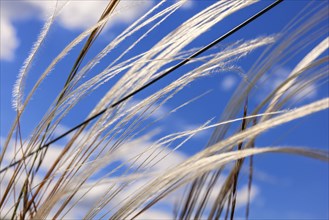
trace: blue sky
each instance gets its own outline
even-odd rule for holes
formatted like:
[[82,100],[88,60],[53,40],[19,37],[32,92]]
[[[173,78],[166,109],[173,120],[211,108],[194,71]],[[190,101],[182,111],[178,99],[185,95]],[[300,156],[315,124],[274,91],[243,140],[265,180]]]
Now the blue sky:
[[[276,154],[256,156],[255,164],[254,192],[252,202],[250,219],[328,219],[329,195],[328,164],[313,160],[290,155]],[[45,21],[45,15],[50,12],[48,8],[54,1],[1,1],[1,110],[1,141],[5,138],[16,114],[11,105],[13,87],[20,68],[25,60]],[[165,115],[181,104],[206,92],[205,95],[157,123],[159,132],[147,141],[151,142],[170,133],[196,128],[212,118],[213,123],[218,121],[223,110],[241,79],[239,73],[227,71],[198,79],[186,87],[157,111],[150,120],[155,120]],[[49,36],[39,52],[28,76],[25,90],[26,94],[32,88],[33,84],[55,56],[76,36],[95,22],[106,4],[102,1],[75,1],[65,7],[50,30]],[[328,149],[328,111],[324,111],[278,127],[260,136],[256,145],[263,146],[305,146],[321,149]],[[53,70],[38,90],[21,120],[23,137],[27,138],[63,86],[68,72],[79,50],[79,45]],[[274,36],[307,5],[307,1],[286,1],[268,13],[222,42],[220,46],[213,50],[217,51],[239,40],[251,40],[261,36]],[[132,22],[154,5],[154,1],[137,1],[127,9],[127,0],[116,16],[105,29],[86,58],[92,58]],[[214,1],[191,1],[177,11],[155,31],[150,33],[147,39],[141,42],[127,57],[139,54],[152,46],[160,39],[188,18],[210,5]],[[226,18],[217,24],[186,47],[188,49],[203,46],[267,5],[272,1],[265,0],[252,5]],[[285,64],[278,64],[268,72],[269,80],[261,84],[249,101],[251,108],[259,103],[263,96],[273,90],[275,85],[286,77],[305,54],[323,38],[308,47]],[[81,122],[100,99],[118,79],[114,78],[83,99],[61,123],[62,131]],[[293,108],[310,102],[328,96],[328,81],[311,84],[300,97],[295,97],[286,107]],[[211,129],[198,135],[180,149],[168,162],[183,160],[201,150],[206,144],[211,134]],[[130,102],[133,104],[153,93],[176,79],[194,65],[180,69],[135,97]],[[261,47],[232,63],[246,74],[265,47]],[[100,71],[125,48],[135,41],[137,37],[133,36],[100,62],[89,74],[87,78]],[[244,192],[246,172],[242,172],[240,192]],[[236,215],[244,216],[243,199]],[[166,213],[167,209],[165,205],[157,208]],[[75,17],[69,12],[75,10]],[[117,160],[126,160],[122,156]],[[240,124],[235,124],[234,130]],[[159,214],[155,210],[154,215]]]

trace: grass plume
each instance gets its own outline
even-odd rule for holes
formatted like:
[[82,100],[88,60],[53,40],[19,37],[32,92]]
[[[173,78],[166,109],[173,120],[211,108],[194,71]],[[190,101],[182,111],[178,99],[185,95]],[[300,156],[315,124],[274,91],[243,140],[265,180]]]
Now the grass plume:
[[[329,152],[302,146],[258,146],[256,141],[260,135],[283,125],[322,111],[329,111],[329,98],[325,97],[302,105],[295,105],[297,94],[303,94],[310,85],[328,81],[328,57],[326,53],[329,47],[328,26],[321,25],[329,19],[324,3],[312,3],[291,21],[285,27],[280,33],[266,36],[256,36],[252,39],[236,41],[224,46],[211,49],[197,57],[188,58],[201,48],[189,48],[222,21],[257,3],[257,1],[231,0],[215,2],[182,21],[173,30],[161,29],[188,1],[160,1],[109,42],[96,54],[89,54],[96,40],[101,37],[107,26],[120,11],[121,0],[110,0],[104,11],[99,11],[99,20],[68,43],[42,72],[26,93],[25,84],[36,55],[45,41],[53,24],[67,4],[58,2],[19,72],[13,91],[13,106],[17,114],[1,148],[0,163],[1,167],[0,180],[1,187],[0,208],[0,219],[66,219],[74,218],[97,219],[129,219],[142,218],[155,206],[166,200],[170,200],[173,211],[172,219],[234,219],[236,215],[240,178],[245,162],[249,157],[246,212],[246,219],[249,215],[253,178],[253,161],[259,154],[278,153],[298,155],[329,163]],[[209,92],[188,99],[156,118],[155,114],[187,87],[201,79],[234,70],[242,74],[242,80],[216,123],[212,117],[197,127],[167,134],[156,131],[157,122],[207,96]],[[65,77],[65,84],[58,86],[58,94],[51,100],[45,115],[37,116],[26,115],[34,97],[51,74],[59,74],[54,67],[66,59],[74,48],[79,50]],[[105,109],[99,117],[81,126],[58,143],[41,148],[46,143],[60,134],[67,118],[72,116],[87,97],[98,92],[106,84],[112,85],[95,103],[86,116],[88,118]],[[137,89],[142,87],[185,59],[187,67],[175,79],[151,94],[130,98],[112,108],[107,108]],[[278,83],[253,106],[249,102],[259,91],[259,85],[266,84],[268,73],[277,66],[283,66],[289,62],[294,62],[294,67],[286,77]],[[179,151],[183,146],[192,146],[194,137],[204,131],[212,131],[208,144],[193,155],[184,157]],[[264,50],[246,74],[240,72],[236,62],[259,49]],[[37,122],[28,136],[22,136],[22,117],[34,117]],[[134,51],[146,40],[153,41],[152,34],[160,30],[165,32],[150,48]],[[176,205],[169,197],[178,192],[182,197]],[[103,61],[111,56],[115,57],[102,66]],[[135,41],[126,45],[133,36]],[[233,127],[241,122],[240,128]],[[94,201],[85,205],[90,198]],[[169,160],[172,155],[176,161]],[[78,209],[84,213],[77,214]],[[12,167],[5,168],[16,162]]]

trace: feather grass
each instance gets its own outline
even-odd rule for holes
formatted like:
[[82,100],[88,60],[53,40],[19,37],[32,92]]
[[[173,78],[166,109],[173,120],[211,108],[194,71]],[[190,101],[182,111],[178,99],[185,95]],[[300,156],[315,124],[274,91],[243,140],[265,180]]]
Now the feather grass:
[[[17,116],[2,147],[0,162],[2,168],[17,160],[15,166],[3,170],[0,175],[1,190],[0,217],[15,219],[65,219],[74,216],[75,210],[96,192],[97,200],[89,205],[81,217],[88,219],[136,219],[174,193],[184,188],[185,194],[175,209],[173,218],[186,219],[220,219],[234,219],[237,199],[240,171],[246,158],[250,158],[249,165],[246,219],[249,215],[253,175],[253,157],[259,154],[270,153],[281,153],[299,155],[329,162],[328,152],[302,147],[269,146],[265,147],[254,147],[257,137],[273,128],[329,108],[329,98],[324,98],[292,109],[285,106],[308,86],[321,80],[327,80],[328,56],[323,56],[329,47],[326,27],[318,26],[329,17],[321,4],[309,3],[310,10],[290,21],[280,34],[241,41],[228,45],[222,51],[212,50],[207,54],[188,60],[189,70],[168,85],[133,104],[131,99],[106,110],[98,119],[82,126],[73,134],[67,136],[65,145],[52,156],[55,151],[53,146],[47,146],[46,151],[38,153],[38,149],[52,137],[63,121],[87,95],[91,94],[105,83],[119,79],[90,111],[87,118],[131,93],[132,88],[139,88],[164,73],[179,61],[187,59],[199,49],[187,49],[189,45],[224,19],[258,1],[218,1],[189,18],[156,42],[154,46],[136,55],[130,56],[131,51],[146,39],[183,6],[186,1],[171,2],[161,1],[138,19],[82,66],[82,61],[110,18],[117,13],[116,6],[121,2],[114,0],[109,2],[97,23],[83,32],[65,47],[42,73],[23,101],[24,85],[31,65],[51,26],[63,5],[57,6],[46,23],[19,73],[13,92],[13,103]],[[152,115],[186,87],[198,79],[220,72],[229,71],[237,60],[262,47],[267,47],[246,75],[228,103],[219,122],[214,123],[213,119],[206,121],[199,127],[166,135],[150,142],[154,134],[148,132],[162,117],[150,122]],[[87,41],[79,53],[63,87],[31,133],[24,141],[20,133],[21,129],[20,118],[24,116],[27,106],[48,74],[54,71],[55,66],[87,37]],[[301,53],[305,53],[290,74],[253,108],[243,101],[251,97],[263,81],[267,72],[276,65],[283,65]],[[166,164],[166,159],[177,152],[183,146],[189,144],[191,139],[201,131],[215,129],[206,148],[176,164]],[[128,38],[136,35],[136,40],[104,68],[91,76],[91,71],[107,56],[124,44]],[[205,93],[186,102],[169,111],[168,115],[187,106]],[[228,131],[237,121],[242,123],[241,128],[228,136]],[[116,164],[121,155],[126,155],[125,159]],[[225,169],[229,170],[228,176],[222,175]],[[237,115],[244,109],[243,118]],[[235,167],[227,166],[234,161]],[[312,45],[312,50],[305,52]]]

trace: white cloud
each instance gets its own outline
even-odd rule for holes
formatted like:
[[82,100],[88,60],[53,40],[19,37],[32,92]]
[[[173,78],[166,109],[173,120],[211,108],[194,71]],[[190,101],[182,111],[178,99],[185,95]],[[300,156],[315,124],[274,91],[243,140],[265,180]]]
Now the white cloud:
[[[134,161],[133,167],[137,167],[141,165],[146,161],[150,163],[145,164],[145,168],[151,168],[159,171],[169,169],[167,168],[173,167],[179,164],[185,160],[188,157],[182,153],[177,151],[173,151],[169,148],[166,148],[162,146],[153,146],[151,149],[152,142],[149,140],[138,139],[140,140],[135,140],[127,143],[120,147],[114,154],[115,159],[120,161],[129,162],[130,165]],[[137,160],[133,159],[137,157],[135,156],[139,156]]]
[[[260,88],[260,92],[258,92],[258,99],[262,99],[266,97],[268,95],[282,83],[288,78],[292,70],[284,67],[281,67],[276,70],[270,74],[264,75],[264,76],[260,82],[262,82],[257,86]],[[305,84],[305,81],[301,80],[297,81],[293,86],[291,86],[287,92],[288,95],[292,92],[296,91],[296,94],[291,97],[291,102],[295,102],[303,100],[309,100],[315,98],[318,92],[317,87],[315,82]]]
[[[308,85],[304,86],[302,90],[298,90],[300,91],[295,95],[293,96],[293,100],[296,101],[298,101],[302,99],[312,99],[316,97],[317,93],[317,88],[315,83],[310,83],[312,84],[306,84]],[[299,82],[301,83],[297,84],[296,89],[300,86],[303,82]]]
[[145,1],[134,1],[136,2],[128,1],[121,1],[118,6],[116,12],[117,12],[112,19],[112,22],[120,22],[129,23],[133,21],[138,17],[142,15],[148,9],[153,5],[152,1],[148,0],[143,0]]
[[[149,114],[149,119],[153,119],[155,121],[161,121],[161,126],[168,127],[171,132],[178,132],[192,130],[196,129],[202,126],[203,125],[197,124],[192,124],[185,120],[185,119],[175,116],[174,113],[182,109],[185,105],[175,109],[170,108],[165,105],[161,105],[161,106],[154,105],[152,108],[148,109],[147,113],[148,112],[152,112],[150,116]],[[135,107],[137,105],[142,101],[137,99],[132,99],[130,100],[125,105],[125,109],[128,110]],[[203,130],[205,131],[201,131],[194,135],[194,138],[202,138],[206,137],[209,133],[209,130]],[[144,107],[143,110],[147,110]],[[166,119],[167,120],[162,120],[162,119]],[[140,114],[142,111],[141,109]],[[148,115],[148,113],[145,114]],[[167,119],[170,118],[170,120]]]
[[[57,144],[53,144],[47,149],[47,153],[41,166],[40,167],[41,170],[45,172],[51,167],[57,158],[60,154],[63,148],[63,146]],[[26,151],[27,146],[25,141],[25,144],[23,139],[23,147],[19,149],[20,144],[18,142],[16,152],[14,147],[12,147],[8,148],[4,157],[4,161],[3,165],[5,166],[9,164],[13,159],[18,160],[23,157],[23,152]],[[9,144],[9,146],[14,146],[16,145],[14,139],[12,139]],[[1,137],[1,143],[5,143],[5,139]],[[32,164],[32,160],[31,159],[28,164]],[[65,166],[65,164],[61,163],[60,166]],[[67,159],[66,162],[68,161]]]
[[[131,165],[131,159],[142,153],[142,156],[134,163],[133,168],[135,168],[140,165],[151,156],[154,151],[146,151],[152,143],[149,139],[138,139],[124,144],[113,154],[114,160],[113,162],[117,161],[121,163],[126,163],[126,167]],[[84,214],[100,200],[108,189],[109,185],[114,184],[117,186],[112,189],[114,190],[121,184],[114,181],[110,178],[104,178],[102,183],[93,187],[91,191],[86,194],[83,198],[72,210],[66,217],[82,218]],[[169,149],[159,146],[157,146],[156,155],[153,162],[145,166],[146,170],[148,168],[155,171],[161,171],[167,169],[180,163],[187,158],[185,155],[179,152],[173,152]],[[149,179],[143,178],[132,182],[120,193],[116,196],[114,201],[123,201],[125,198],[133,195],[146,184],[148,183]],[[48,150],[41,168],[42,173],[43,173],[49,169],[59,155],[63,147],[59,145],[52,145]],[[164,212],[152,209],[140,216],[140,219],[151,219],[156,216],[166,218],[169,216]],[[10,148],[4,159],[4,166],[8,165],[14,157],[14,148]],[[4,181],[1,187],[5,187],[8,183],[13,172],[10,168],[4,177]],[[88,187],[83,190],[80,190],[78,194],[70,204],[74,204],[80,196],[87,192]],[[23,174],[16,182],[18,189],[22,187],[25,179]],[[42,174],[37,174],[35,178],[34,185],[39,184],[42,179]],[[14,200],[13,195],[12,197],[5,207],[5,211],[8,211]],[[64,126],[60,126],[55,133],[66,130]],[[20,151],[16,156],[16,160],[22,157],[22,153]],[[89,182],[90,187],[95,183],[94,180]],[[12,140],[9,146],[14,146],[14,140]],[[5,139],[1,137],[1,143],[4,143]],[[25,150],[26,145],[22,146]],[[60,201],[53,210],[59,205]]]
[[[71,202],[68,207],[73,204],[83,195],[84,197],[79,202],[68,214],[65,218],[82,218],[85,213],[95,206],[109,189],[112,184],[115,186],[110,190],[113,192],[120,186],[120,182],[112,181],[115,176],[104,178],[100,183],[94,187],[86,194],[88,187],[80,190],[77,196]],[[141,165],[146,159],[150,157],[153,151],[146,151],[149,146],[153,144],[149,139],[145,138],[144,139],[134,140],[123,145],[114,154],[115,160],[116,160],[122,163],[128,162],[125,167],[132,165],[130,159],[142,153],[143,154],[132,167],[135,168]],[[172,152],[168,149],[161,146],[158,146],[154,163],[164,157],[166,158],[155,165],[156,166],[151,167],[151,163],[145,167],[156,173],[176,166],[187,158],[187,156],[177,151]],[[166,212],[157,208],[164,206],[168,208],[173,206],[177,196],[182,196],[183,189],[180,189],[169,195],[159,202],[157,207],[152,208],[141,215],[138,219],[169,219],[172,217],[170,211]],[[128,197],[133,197],[157,176],[148,176],[147,178],[142,176],[135,181],[128,181],[127,187],[114,197],[111,203],[108,204],[105,208],[114,206],[118,204],[118,201],[123,201]],[[61,146],[52,146],[48,151],[42,169],[47,170],[53,162],[60,152]],[[239,208],[245,205],[247,201],[248,189],[246,185],[238,189],[237,208]],[[225,174],[219,180],[209,199],[210,204],[215,202],[218,191],[224,182]],[[259,192],[258,186],[253,185],[251,193],[251,200],[252,202]],[[9,151],[4,160],[8,162],[13,156],[13,150]],[[7,185],[8,180],[12,174],[12,170],[9,170],[8,175],[5,176],[5,180],[3,186]],[[41,181],[42,176],[36,176],[35,185]],[[86,183],[90,186],[96,183],[94,179]],[[23,185],[24,178],[18,181],[19,186]],[[202,195],[207,191],[203,188]],[[61,204],[59,202],[54,209]],[[18,159],[21,155],[17,155]],[[8,206],[4,207],[8,210]],[[59,128],[60,130],[64,128]],[[1,142],[3,143],[3,138]]]
[[[249,186],[245,185],[238,191],[236,204],[237,208],[242,207],[246,205],[248,201],[248,187]],[[253,201],[259,193],[259,188],[255,185],[253,185],[250,192],[250,201]]]
[[154,210],[149,210],[143,213],[135,219],[142,220],[155,220],[153,219],[164,220],[173,219],[173,216],[169,214],[171,213],[161,211],[156,209],[152,209]]
[[106,8],[107,2],[101,1],[95,1],[91,2],[87,1],[72,1],[66,6],[65,7],[59,16],[58,20],[61,25],[66,28],[70,30],[75,29],[84,29],[89,27],[96,23],[100,16],[102,11]]
[[[175,192],[168,195],[162,199],[157,203],[156,207],[152,207],[144,213],[137,218],[139,219],[171,219],[172,217],[171,212],[176,202],[182,198],[184,190],[183,188],[179,188]],[[89,209],[93,207],[93,208],[97,208],[97,203],[104,193],[106,193],[113,182],[108,181],[112,179],[108,178],[109,179],[104,179],[103,184],[100,184],[92,188],[84,197],[79,204],[79,205],[74,208],[75,216],[79,213],[82,218],[84,213]],[[132,182],[123,189],[120,193],[115,196],[112,201],[105,207],[112,208],[122,202],[125,202],[127,198],[132,198],[147,186],[147,184],[151,183],[153,179],[147,178],[140,178],[138,181]],[[244,185],[238,189],[237,196],[236,207],[237,209],[244,208],[248,201],[248,185]],[[211,205],[215,203],[218,193],[221,188],[225,178],[225,176],[221,176],[209,197],[205,212],[206,213],[210,211]],[[251,189],[250,196],[250,202],[252,203],[259,194],[259,189],[257,185],[253,185]],[[119,185],[115,185],[115,187],[112,187],[111,192],[115,192]],[[201,195],[204,195],[206,192],[206,186],[201,191]],[[157,209],[165,206],[168,212]],[[85,190],[80,190],[79,195],[84,194]],[[91,182],[89,184],[91,185],[95,182]],[[131,216],[135,215],[133,213]]]
[[[35,19],[44,20],[52,14],[55,7],[56,1],[45,1],[27,0],[25,1],[4,1],[1,5],[1,45],[0,59],[9,61],[14,59],[16,50],[19,45],[19,41],[13,21],[25,22],[30,19]],[[91,26],[97,22],[108,3],[108,1],[72,1],[64,6],[57,18],[58,23],[63,27],[69,30],[83,30]],[[153,2],[148,0],[143,1],[137,1],[132,3],[131,1],[121,1],[118,6],[112,17],[108,23],[107,28],[111,27],[116,24],[128,24],[135,20],[139,16],[152,6]],[[65,4],[64,0],[59,2],[58,8]]]
[[[191,0],[187,0],[182,6],[182,8],[187,10],[193,8],[193,6],[196,4]],[[179,1],[181,0],[176,0]]]
[[[110,155],[106,155],[100,156],[100,158],[104,157],[111,161],[112,163],[117,162],[125,163],[126,166],[130,165],[135,168],[144,165],[143,170],[147,169],[151,169],[153,171],[160,171],[165,170],[178,164],[184,161],[187,157],[186,155],[178,150],[174,151],[170,148],[165,147],[158,144],[156,146],[151,139],[157,132],[156,130],[151,133],[142,137],[131,140],[121,144],[115,151],[112,151]],[[67,126],[59,125],[56,129],[54,133],[55,137],[56,136],[60,135],[70,129]],[[83,143],[87,141],[86,138],[88,135],[88,131],[84,131],[77,139],[75,143]],[[103,148],[106,141],[103,141],[95,152],[97,155],[98,150]],[[116,140],[112,140],[108,145],[107,150],[116,142]],[[67,141],[74,135],[70,134],[64,138]],[[54,156],[59,155],[59,152],[54,152],[53,154]],[[160,107],[159,111],[165,111],[165,108],[161,109]],[[74,143],[74,148],[79,148]],[[62,149],[58,147],[53,150]]]
[[15,51],[19,44],[19,41],[17,37],[16,30],[15,30],[13,25],[5,18],[1,16],[1,21],[0,25],[1,29],[0,34],[0,59],[6,60],[9,61],[13,60],[15,56]]
[[1,16],[11,21],[17,21],[27,19],[27,18],[39,15],[41,13],[37,13],[38,10],[30,1],[26,0],[24,1],[2,1],[1,4]]
[[230,90],[236,85],[237,81],[237,80],[234,76],[230,75],[226,76],[225,76],[221,83],[221,89],[225,91],[229,91]]
[[[150,118],[155,119],[161,119],[164,117],[169,115],[170,113],[170,109],[164,105],[159,105],[161,106],[155,105],[154,106],[148,109],[146,114],[148,115],[149,112],[152,112],[151,115],[149,115]],[[143,101],[139,99],[130,99],[125,105],[125,109],[128,111],[140,104]],[[142,111],[141,109],[139,112],[140,113],[144,110],[146,110],[145,106]]]
[[[62,4],[66,6],[63,8],[58,16],[58,21],[60,25],[70,30],[74,30],[75,29],[80,30],[85,29],[91,26],[97,22],[108,4],[108,1],[88,1],[70,1],[65,5],[65,2],[60,2],[57,8],[61,8]],[[110,26],[114,23],[120,23],[127,24],[135,20],[139,16],[152,6],[152,1],[145,0],[143,1],[120,1],[118,5],[112,15],[109,21]],[[54,9],[55,3],[54,1],[41,1],[29,0],[28,2],[42,12],[43,18],[45,18],[51,14],[53,9]]]

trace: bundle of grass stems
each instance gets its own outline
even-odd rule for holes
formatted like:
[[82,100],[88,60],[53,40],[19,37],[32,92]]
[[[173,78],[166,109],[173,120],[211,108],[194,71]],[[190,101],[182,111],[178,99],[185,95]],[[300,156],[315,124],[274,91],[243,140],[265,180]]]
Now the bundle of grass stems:
[[[207,7],[178,25],[173,31],[169,31],[150,48],[129,57],[129,53],[183,6],[187,0],[173,1],[161,0],[117,36],[95,56],[90,58],[86,55],[116,12],[121,0],[109,0],[106,9],[99,13],[99,21],[81,33],[63,49],[44,70],[28,92],[25,86],[33,62],[48,35],[57,17],[69,2],[59,0],[19,72],[13,91],[12,105],[17,114],[11,128],[2,144],[0,157],[1,175],[0,219],[143,219],[165,200],[170,202],[170,209],[166,208],[172,219],[234,219],[239,191],[239,178],[242,172],[247,174],[247,199],[244,217],[248,219],[253,176],[253,160],[258,154],[277,153],[292,154],[307,157],[329,163],[328,151],[300,146],[257,146],[256,141],[261,134],[281,125],[321,111],[328,111],[329,99],[325,98],[287,109],[296,95],[302,93],[308,85],[328,80],[328,57],[326,53],[329,47],[328,26],[322,24],[329,19],[325,1],[312,2],[282,29],[281,33],[236,42],[217,50],[208,50],[206,54],[192,56],[203,48],[185,49],[215,25],[241,10],[257,3],[257,1],[234,0],[214,1]],[[199,127],[162,136],[155,141],[150,141],[156,123],[148,121],[154,112],[165,104],[192,82],[219,72],[230,71],[236,61],[259,48],[263,48],[263,52],[244,76],[217,122],[207,121]],[[80,48],[78,55],[67,73],[58,74],[67,79],[57,96],[29,135],[23,138],[21,134],[21,120],[38,89],[50,74],[56,74],[56,66],[72,49]],[[114,82],[86,117],[87,121],[61,136],[61,146],[57,143],[63,121],[80,102],[103,85]],[[248,102],[257,86],[271,68],[294,60],[299,60],[286,78],[255,106],[250,106]],[[171,166],[167,164],[165,169],[156,169],[169,157],[182,147],[190,144],[189,140],[200,132],[210,130],[212,134],[206,146],[201,146],[198,152]],[[146,88],[149,82],[162,76],[182,61],[191,67],[162,88],[134,102],[131,93],[141,88]],[[125,43],[133,35],[135,40],[103,69],[89,75],[108,54]],[[170,110],[169,114],[181,109],[197,99],[208,94],[201,94],[182,103],[174,109]],[[116,159],[126,153],[126,161]],[[238,129],[231,130],[233,124],[238,124]],[[165,217],[156,215],[152,218],[161,219]],[[304,48],[311,48],[306,54]],[[54,154],[54,147],[59,152]],[[282,154],[277,154],[278,161]],[[31,114],[27,117],[37,118]]]

